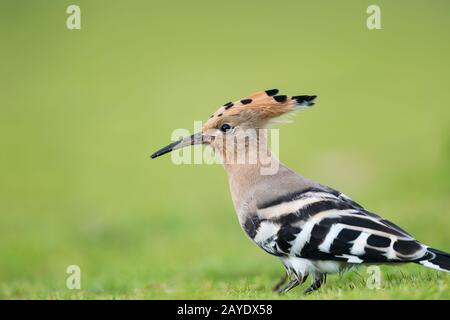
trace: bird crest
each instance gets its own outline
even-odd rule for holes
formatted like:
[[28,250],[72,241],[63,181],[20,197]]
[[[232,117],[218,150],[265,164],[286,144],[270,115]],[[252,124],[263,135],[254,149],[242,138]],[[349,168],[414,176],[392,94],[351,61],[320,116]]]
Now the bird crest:
[[203,127],[203,131],[210,129],[217,128],[223,123],[229,120],[249,128],[259,128],[264,127],[270,120],[286,114],[292,113],[304,107],[310,107],[314,105],[314,101],[317,96],[313,95],[301,95],[295,96],[279,95],[279,89],[269,89],[269,90],[258,92],[234,102],[229,102],[220,107],[207,121]]

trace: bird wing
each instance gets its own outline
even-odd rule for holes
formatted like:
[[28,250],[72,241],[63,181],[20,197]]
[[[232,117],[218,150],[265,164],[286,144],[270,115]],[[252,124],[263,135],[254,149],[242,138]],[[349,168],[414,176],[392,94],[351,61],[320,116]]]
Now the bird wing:
[[257,213],[249,217],[243,226],[249,236],[262,248],[273,255],[282,256],[293,256],[316,260],[332,260],[353,263],[371,263],[416,261],[426,254],[427,248],[401,228],[375,214],[368,211],[348,197],[341,193],[329,188],[311,188],[279,197],[258,207]]

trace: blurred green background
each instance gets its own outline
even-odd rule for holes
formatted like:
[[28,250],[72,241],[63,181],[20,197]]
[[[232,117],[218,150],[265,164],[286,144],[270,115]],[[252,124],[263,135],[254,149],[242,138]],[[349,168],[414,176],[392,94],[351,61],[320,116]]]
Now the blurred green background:
[[[47,1],[0,0],[0,142],[0,298],[276,298],[269,290],[282,272],[282,265],[250,242],[239,227],[229,195],[226,175],[220,165],[173,165],[168,157],[151,160],[147,156],[169,142],[173,128],[193,129],[193,120],[205,120],[220,105],[264,89],[279,88],[286,94],[318,94],[317,106],[295,116],[295,123],[281,128],[280,156],[283,162],[301,174],[343,191],[368,208],[402,226],[423,242],[450,252],[450,167],[450,91],[449,1],[375,1],[381,6],[382,30],[366,29],[366,8],[374,1],[143,1]],[[336,276],[314,298],[450,298],[450,277],[415,265],[401,268],[383,267],[383,290],[368,290],[358,275]],[[66,267],[73,264],[82,267],[82,291],[66,290]],[[66,29],[66,7],[72,3],[81,6],[81,30]],[[300,298],[300,291],[290,293],[287,298]]]

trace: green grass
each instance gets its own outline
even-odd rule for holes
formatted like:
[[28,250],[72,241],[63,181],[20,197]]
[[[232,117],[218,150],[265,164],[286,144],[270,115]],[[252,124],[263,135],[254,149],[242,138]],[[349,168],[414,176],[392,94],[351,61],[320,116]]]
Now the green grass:
[[[330,299],[334,300],[345,299],[450,299],[448,278],[441,274],[422,272],[408,268],[401,272],[390,268],[382,268],[385,272],[382,286],[378,289],[371,289],[366,286],[364,275],[353,273],[342,276],[337,275],[330,278],[325,286],[318,291],[306,295],[302,293],[302,289],[296,289],[282,296],[271,292],[269,283],[273,282],[278,274],[270,270],[264,275],[255,275],[249,272],[245,275],[235,275],[221,274],[220,277],[214,276],[208,276],[210,269],[200,269],[193,272],[193,276],[174,277],[160,282],[149,282],[144,279],[126,279],[122,277],[122,282],[116,283],[115,279],[105,279],[92,288],[73,291],[55,288],[51,285],[28,283],[16,283],[2,287],[3,294],[1,299],[146,299],[269,299],[292,300],[315,299]],[[201,272],[201,277],[197,274]]]
[[[269,291],[284,271],[280,263],[249,242],[240,228],[229,197],[226,175],[219,165],[173,165],[168,157],[150,161],[148,155],[169,142],[173,128],[193,129],[193,120],[206,119],[221,104],[263,89],[278,87],[288,94],[318,94],[317,107],[299,113],[294,124],[281,128],[280,159],[290,167],[308,177],[341,190],[371,210],[400,225],[428,245],[450,252],[450,140],[449,41],[450,21],[447,17],[448,1],[410,1],[406,4],[380,0],[383,30],[369,32],[365,26],[367,1],[280,1],[229,1],[220,3],[208,1],[79,1],[83,18],[81,31],[65,30],[65,9],[72,1],[4,1],[0,3],[0,35],[4,42],[0,55],[0,299],[98,299],[171,298],[202,299],[450,299],[450,276],[416,265],[382,266],[381,290],[370,290],[365,286],[366,268],[341,276],[332,276],[320,291],[304,297],[298,289],[281,298]],[[81,266],[82,291],[66,290],[66,267],[73,264]]]

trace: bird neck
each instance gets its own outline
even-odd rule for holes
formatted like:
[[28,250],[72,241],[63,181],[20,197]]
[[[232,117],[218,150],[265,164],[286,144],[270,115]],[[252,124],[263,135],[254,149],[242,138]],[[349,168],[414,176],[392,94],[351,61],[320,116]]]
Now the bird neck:
[[267,179],[272,179],[279,174],[280,167],[283,167],[279,161],[272,153],[268,147],[265,134],[261,134],[257,139],[257,151],[248,145],[252,145],[252,141],[248,144],[238,146],[236,150],[239,152],[245,152],[246,156],[244,161],[239,161],[239,157],[234,157],[233,161],[227,161],[226,155],[224,155],[224,168],[228,175],[231,194],[235,208],[238,212],[242,206],[251,195],[254,188]]
[[279,164],[278,159],[272,155],[267,142],[267,134],[265,129],[261,130],[255,130],[253,134],[246,135],[232,139],[221,146],[221,155],[225,169],[230,177],[250,176],[271,175],[276,173]]

